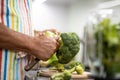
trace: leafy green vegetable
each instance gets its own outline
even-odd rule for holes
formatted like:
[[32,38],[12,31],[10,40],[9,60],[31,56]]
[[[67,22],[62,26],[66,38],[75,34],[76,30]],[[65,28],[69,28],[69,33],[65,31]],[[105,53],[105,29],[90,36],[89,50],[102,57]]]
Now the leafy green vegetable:
[[[96,52],[95,52],[98,57],[102,52],[102,58],[101,56],[102,62],[102,63],[106,72],[107,76],[110,77],[114,76],[117,72],[120,72],[120,68],[119,70],[120,64],[119,65],[120,59],[120,30],[118,28],[120,27],[119,24],[113,24],[109,18],[104,18],[100,23],[95,26],[95,35],[96,43],[95,48]],[[101,53],[100,51],[101,49]]]

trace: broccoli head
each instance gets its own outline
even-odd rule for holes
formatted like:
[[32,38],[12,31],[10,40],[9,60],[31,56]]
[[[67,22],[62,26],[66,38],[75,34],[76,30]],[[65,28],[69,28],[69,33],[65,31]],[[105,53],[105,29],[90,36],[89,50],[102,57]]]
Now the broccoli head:
[[[43,65],[48,66],[48,65],[56,67],[59,71],[63,71],[64,69],[63,63],[64,64],[65,64],[71,61],[78,52],[80,48],[80,40],[77,34],[73,32],[68,32],[70,33],[61,33],[60,36],[59,40],[60,46],[59,48],[53,55],[50,59],[47,60],[49,61],[43,61],[41,62],[40,60],[40,64]],[[56,36],[53,32],[47,31],[46,30],[45,34],[50,37],[55,37]]]
[[71,61],[78,52],[80,48],[80,41],[79,37],[76,33],[72,32],[70,33],[61,33],[60,38],[61,38],[61,42],[62,42],[60,47],[57,52],[56,56],[57,56],[59,62],[63,64],[65,64]]

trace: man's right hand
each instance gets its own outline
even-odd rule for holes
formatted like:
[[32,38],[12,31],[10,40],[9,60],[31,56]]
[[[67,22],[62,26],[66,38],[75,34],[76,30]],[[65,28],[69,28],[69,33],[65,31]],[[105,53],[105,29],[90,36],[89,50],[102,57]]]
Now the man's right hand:
[[34,40],[33,44],[34,42],[33,46],[34,46],[33,50],[31,54],[36,55],[34,56],[40,59],[43,60],[47,61],[45,60],[47,60],[55,53],[59,46],[59,41],[58,43],[59,36],[58,38],[59,34],[57,37],[47,37],[44,33],[43,31],[42,33],[40,32],[39,31],[36,37],[34,37]]

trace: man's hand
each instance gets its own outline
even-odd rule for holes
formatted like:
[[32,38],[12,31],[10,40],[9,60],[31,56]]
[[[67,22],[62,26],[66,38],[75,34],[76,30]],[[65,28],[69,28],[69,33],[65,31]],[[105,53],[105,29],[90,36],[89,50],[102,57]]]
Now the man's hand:
[[1,23],[0,24],[0,48],[5,49],[7,49],[17,51],[21,51],[25,52],[29,54],[31,54],[39,59],[45,60],[49,59],[52,55],[58,48],[59,45],[58,41],[58,37],[53,38],[45,36],[44,31],[39,34],[37,35],[39,36],[33,37],[29,36],[22,33],[17,32],[7,28],[6,26]]
[[45,32],[37,32],[37,33],[34,39],[34,44],[35,44],[33,49],[34,49],[32,54],[35,54],[36,57],[40,59],[45,60],[45,61],[49,59],[52,55],[53,54],[55,53],[59,46],[59,42],[58,41],[59,37],[53,37],[55,38],[51,37],[47,37],[44,33]]

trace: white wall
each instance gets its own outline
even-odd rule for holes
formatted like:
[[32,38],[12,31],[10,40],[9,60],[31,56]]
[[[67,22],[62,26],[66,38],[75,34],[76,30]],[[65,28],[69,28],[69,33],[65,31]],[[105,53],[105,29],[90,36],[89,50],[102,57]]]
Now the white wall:
[[[99,2],[94,0],[74,0],[71,4],[69,8],[69,31],[71,31],[75,32],[79,35],[81,39],[83,39],[84,27],[87,22],[87,20],[92,10],[94,10]],[[80,51],[76,57],[77,62],[78,61],[82,61],[83,53],[83,46],[81,43],[80,50]]]
[[54,28],[58,30],[63,32],[66,31],[67,31],[68,23],[68,7],[65,5],[59,5],[48,3],[40,4],[36,1],[38,0],[36,0],[33,2],[33,6],[32,9],[33,7],[32,12],[32,20],[34,28],[34,29],[41,30],[50,28]]
[[74,0],[71,4],[69,11],[69,25],[70,31],[75,31],[81,36],[79,37],[83,37],[83,33],[84,25],[85,25],[90,14],[93,9],[95,9],[95,8],[97,5],[99,1],[91,0]]

